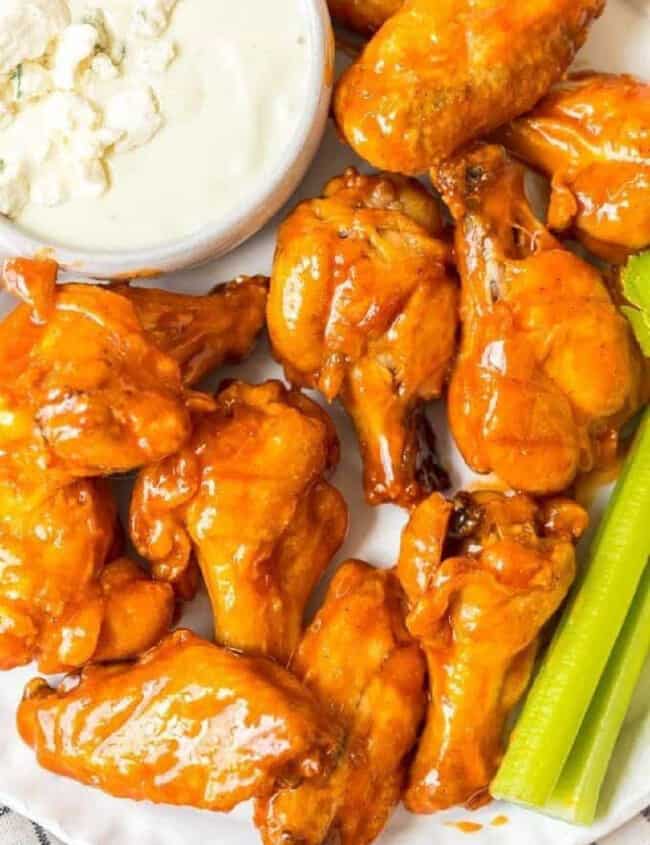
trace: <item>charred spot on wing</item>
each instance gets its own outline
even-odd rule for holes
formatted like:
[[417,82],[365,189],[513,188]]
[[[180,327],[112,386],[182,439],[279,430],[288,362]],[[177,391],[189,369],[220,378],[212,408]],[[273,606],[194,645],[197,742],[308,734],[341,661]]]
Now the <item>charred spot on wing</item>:
[[488,286],[492,303],[495,304],[501,299],[500,287],[499,282],[495,277],[491,277],[488,282]]
[[447,538],[454,541],[463,540],[475,534],[480,525],[483,518],[483,508],[477,504],[473,496],[466,492],[459,492],[452,501],[453,509],[450,517],[447,534]]
[[474,191],[481,183],[485,177],[486,173],[483,167],[477,164],[473,164],[468,166],[465,171],[465,181],[468,192]]
[[443,491],[449,489],[451,485],[449,474],[441,464],[438,454],[436,436],[424,410],[418,408],[415,424],[415,428],[417,439],[416,478],[423,491],[427,494],[438,491]]

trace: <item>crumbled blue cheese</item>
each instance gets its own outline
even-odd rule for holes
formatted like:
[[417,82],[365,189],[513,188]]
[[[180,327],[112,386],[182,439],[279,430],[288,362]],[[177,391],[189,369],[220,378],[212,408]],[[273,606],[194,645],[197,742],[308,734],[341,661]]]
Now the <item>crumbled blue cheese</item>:
[[40,59],[46,52],[52,42],[70,22],[70,9],[66,0],[1,0],[0,5],[0,74],[9,74],[24,61]]
[[0,0],[0,214],[14,217],[28,204],[55,206],[76,198],[100,196],[109,186],[109,158],[148,144],[165,122],[151,80],[159,79],[175,58],[175,44],[159,37],[168,25],[176,0],[135,0],[132,20],[116,12],[110,0],[99,0],[72,16],[69,0]]
[[93,57],[90,63],[89,72],[99,81],[105,82],[119,78],[119,69],[107,54],[103,53],[99,53]]
[[100,196],[108,186],[107,172],[103,160],[106,153],[121,136],[120,132],[106,128],[103,124],[101,114],[81,96],[75,93],[57,91],[43,102],[43,119],[50,128],[46,141],[40,145],[36,154],[38,166],[32,175],[31,200],[41,205],[54,206],[75,198]]
[[111,41],[104,11],[101,8],[95,7],[93,8],[88,8],[83,15],[81,22],[90,25],[95,29],[97,40],[97,46],[98,50],[105,51],[109,50],[111,45]]
[[41,98],[50,92],[53,87],[53,83],[50,72],[39,63],[32,61],[23,61],[19,66],[20,72],[16,71],[12,95],[15,102],[25,102]]
[[83,64],[93,56],[98,45],[99,34],[95,27],[87,23],[69,25],[61,35],[54,56],[52,76],[56,88],[62,90],[74,90],[77,83],[77,77]]
[[162,118],[159,112],[157,103],[152,90],[149,86],[132,86],[115,95],[108,101],[105,111],[105,123],[107,128],[117,134],[119,138],[113,146],[116,153],[125,152],[144,145],[155,135],[162,125]]
[[177,0],[137,0],[133,13],[132,24],[132,30],[135,35],[146,38],[156,38],[163,34],[169,25],[170,17]]

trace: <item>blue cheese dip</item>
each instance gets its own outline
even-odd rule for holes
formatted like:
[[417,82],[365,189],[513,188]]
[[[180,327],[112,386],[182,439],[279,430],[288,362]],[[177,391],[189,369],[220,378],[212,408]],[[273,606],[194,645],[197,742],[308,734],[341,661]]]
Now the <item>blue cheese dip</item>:
[[72,248],[113,251],[154,246],[187,236],[232,211],[279,164],[306,106],[310,35],[303,0],[23,0],[2,0],[0,7],[0,212],[42,242]]

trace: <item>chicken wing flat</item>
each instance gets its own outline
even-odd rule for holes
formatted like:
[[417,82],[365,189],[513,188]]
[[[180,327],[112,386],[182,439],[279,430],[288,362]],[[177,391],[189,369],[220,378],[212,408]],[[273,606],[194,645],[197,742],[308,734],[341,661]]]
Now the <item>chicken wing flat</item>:
[[306,782],[297,786],[286,786],[257,803],[256,820],[265,845],[321,845],[334,839],[342,845],[367,845],[379,835],[401,794],[407,771],[407,756],[415,743],[425,707],[424,683],[425,671],[424,657],[404,627],[405,597],[394,574],[378,570],[358,561],[349,561],[341,567],[330,586],[325,603],[302,640],[290,667],[329,709],[332,718],[345,726],[344,747],[335,767],[325,780]]
[[319,389],[329,401],[339,396],[356,427],[362,450],[366,496],[372,504],[390,501],[407,504],[444,485],[433,455],[433,434],[424,415],[422,402],[440,396],[456,346],[458,288],[450,272],[450,248],[436,237],[442,232],[438,203],[417,182],[397,176],[364,176],[351,169],[325,186],[324,197],[301,203],[281,226],[272,277],[267,320],[274,353],[293,384]]
[[403,0],[328,0],[329,9],[335,22],[362,33],[370,33],[376,30],[401,7]]
[[501,146],[478,146],[444,165],[433,175],[456,219],[456,252],[462,280],[462,347],[450,384],[448,408],[451,430],[468,464],[478,473],[494,472],[512,488],[543,494],[561,491],[572,483],[578,472],[596,467],[615,442],[619,426],[639,407],[641,386],[641,358],[626,320],[617,310],[598,270],[561,246],[534,217],[524,194],[523,168],[510,160]]
[[[55,285],[56,265],[14,259],[5,266],[5,278],[10,289],[23,294],[27,300],[0,323],[0,482],[23,499],[34,489],[41,497],[75,479],[125,472],[176,451],[190,435],[190,411],[213,408],[210,397],[184,390],[178,363],[158,349],[143,330],[133,305],[124,296],[93,285]],[[47,274],[50,286],[41,284]]]
[[146,333],[164,352],[176,360],[180,367],[184,384],[192,387],[211,371],[227,362],[240,361],[250,353],[256,338],[264,326],[268,281],[264,276],[241,277],[233,282],[217,286],[209,295],[191,296],[153,288],[134,287],[127,285],[111,288],[131,301]]
[[313,696],[289,672],[267,660],[240,656],[202,640],[187,630],[175,631],[135,663],[90,668],[65,680],[56,691],[41,678],[30,682],[18,710],[18,728],[24,740],[35,749],[39,763],[47,769],[96,787],[118,797],[227,811],[240,802],[271,791],[278,780],[297,783],[326,773],[341,741],[337,726],[321,712]]
[[430,695],[426,724],[410,774],[404,802],[415,813],[432,813],[460,803],[476,807],[488,799],[487,788],[502,758],[504,728],[507,717],[528,686],[538,645],[540,630],[558,609],[575,576],[574,543],[586,527],[586,512],[570,500],[549,500],[538,507],[528,495],[485,492],[461,495],[452,503],[435,494],[416,508],[404,533],[398,572],[412,602],[407,624],[426,652],[429,673]]
[[514,153],[552,179],[552,193],[548,216],[549,228],[574,234],[593,252],[606,260],[624,261],[628,253],[650,246],[650,85],[629,76],[586,72],[573,75],[561,83],[528,114],[500,130],[496,137]]
[[358,59],[341,78],[335,93],[334,110],[339,129],[355,151],[375,167],[415,175],[454,153],[462,145],[485,134],[530,109],[561,78],[584,41],[591,21],[602,12],[605,0],[521,0],[515,3],[504,0],[406,0],[401,9],[382,26]]
[[338,462],[338,440],[330,419],[320,407],[299,392],[287,390],[279,381],[254,386],[235,381],[218,394],[216,412],[200,417],[188,445],[173,456],[140,472],[131,504],[131,536],[139,552],[152,563],[156,576],[171,583],[182,577],[195,550],[211,597],[217,641],[230,647],[287,661],[301,637],[303,612],[310,593],[343,540],[347,527],[347,508],[340,494],[324,480],[324,473]]
[[0,496],[0,669],[10,669],[37,659],[41,671],[52,673],[70,670],[88,662],[131,658],[154,645],[170,627],[175,604],[173,589],[167,584],[153,582],[129,559],[112,560],[117,549],[117,514],[110,490],[102,481],[83,480],[67,485],[34,509],[25,512],[5,509]]

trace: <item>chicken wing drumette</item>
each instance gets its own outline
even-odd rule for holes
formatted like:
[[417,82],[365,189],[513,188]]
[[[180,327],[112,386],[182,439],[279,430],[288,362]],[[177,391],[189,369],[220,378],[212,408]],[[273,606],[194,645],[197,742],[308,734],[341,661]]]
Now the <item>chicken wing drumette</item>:
[[440,395],[455,347],[457,324],[457,288],[450,270],[450,248],[436,237],[442,232],[437,202],[417,182],[397,176],[364,176],[351,169],[325,186],[324,197],[301,203],[280,227],[269,298],[268,326],[274,352],[293,384],[319,389],[329,401],[339,396],[357,428],[364,464],[364,480],[367,499],[374,504],[389,501],[407,504],[445,483],[433,459],[433,436],[423,412],[423,402]]
[[128,285],[115,286],[111,288],[131,301],[146,333],[162,350],[176,360],[180,367],[184,384],[192,387],[211,371],[227,362],[239,361],[250,354],[256,338],[264,326],[268,281],[264,276],[238,278],[230,283],[219,285],[208,295],[193,296],[152,288],[135,287]]
[[328,0],[329,9],[335,22],[365,34],[374,32],[391,16],[401,7],[403,0]]
[[552,192],[548,218],[549,228],[574,234],[593,252],[607,260],[624,261],[628,253],[650,246],[650,85],[629,76],[585,72],[573,75],[560,84],[529,113],[500,130],[496,135],[514,154],[552,178]]
[[335,92],[334,111],[340,129],[353,150],[375,166],[403,173],[418,174],[456,151],[461,146],[529,110],[563,74],[584,41],[591,21],[603,11],[604,0],[451,0],[408,0],[382,27],[341,79]]
[[404,532],[398,572],[412,605],[406,625],[425,650],[429,670],[430,698],[426,724],[411,771],[405,795],[406,806],[415,813],[430,813],[458,804],[479,805],[487,799],[487,788],[501,760],[505,720],[528,686],[542,628],[558,609],[575,576],[574,543],[586,527],[586,512],[572,501],[556,499],[537,505],[527,495],[479,492],[461,495],[452,503],[435,494],[416,507]]
[[195,551],[211,596],[217,641],[231,647],[288,661],[300,637],[304,608],[311,591],[344,538],[347,525],[347,508],[340,494],[324,480],[324,473],[338,462],[338,440],[330,419],[318,405],[296,391],[288,391],[279,381],[253,386],[235,381],[218,394],[216,412],[200,417],[188,445],[171,457],[142,471],[137,481],[131,505],[131,535],[139,552],[152,563],[157,578],[173,582],[182,577]]
[[24,740],[35,749],[39,763],[47,769],[102,789],[115,796],[224,811],[249,798],[270,792],[278,782],[295,784],[327,773],[341,741],[337,725],[321,711],[315,699],[291,674],[269,660],[241,656],[203,641],[188,631],[175,631],[135,663],[88,668],[79,676],[69,676],[56,691],[41,678],[30,682],[18,710],[18,728]]
[[525,197],[523,168],[509,159],[501,146],[478,146],[442,166],[433,176],[449,205],[456,222],[456,253],[462,281],[462,347],[450,384],[448,408],[451,430],[468,464],[478,473],[494,472],[512,488],[539,493],[559,492],[572,483],[578,472],[592,469],[615,444],[618,428],[640,403],[641,359],[628,324],[616,308],[597,269],[562,247],[534,216]]
[[401,794],[407,771],[407,756],[414,746],[425,707],[424,685],[425,671],[424,658],[404,626],[405,598],[394,573],[376,570],[356,560],[343,565],[332,582],[325,603],[302,640],[290,667],[328,708],[332,718],[345,726],[344,746],[333,771],[325,780],[312,781],[296,786],[287,785],[257,804],[256,819],[265,845],[286,845],[290,843],[321,845],[334,839],[342,845],[367,845],[379,835]]

